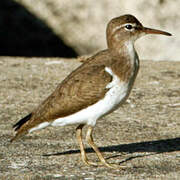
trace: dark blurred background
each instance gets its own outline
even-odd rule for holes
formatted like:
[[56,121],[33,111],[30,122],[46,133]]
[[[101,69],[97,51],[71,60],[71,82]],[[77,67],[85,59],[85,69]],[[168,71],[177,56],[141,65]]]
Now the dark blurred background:
[[163,60],[179,60],[180,54],[179,48],[180,44],[180,37],[179,33],[180,25],[180,15],[179,11],[180,1],[176,0],[171,1],[167,0],[156,0],[152,1],[142,0],[141,1],[133,0],[129,1],[117,0],[112,1],[108,0],[99,1],[95,0],[85,0],[87,1],[77,0],[74,1],[70,0],[0,0],[0,56],[31,56],[54,57],[74,57],[87,54],[93,54],[107,47],[106,42],[106,26],[109,20],[115,17],[125,14],[132,14],[137,17],[142,24],[146,26],[167,31],[173,34],[171,37],[151,35],[141,39],[136,42],[136,46],[140,59]]
[[0,0],[0,56],[35,56],[40,57],[38,56],[45,57],[75,57],[79,54],[71,47],[65,44],[62,39],[53,32],[46,24],[31,13],[27,9],[21,5],[12,0]]

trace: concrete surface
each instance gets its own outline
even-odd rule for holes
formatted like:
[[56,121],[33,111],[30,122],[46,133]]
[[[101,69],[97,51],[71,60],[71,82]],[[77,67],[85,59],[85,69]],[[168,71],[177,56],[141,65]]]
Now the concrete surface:
[[[141,67],[134,87],[128,100],[123,106],[113,113],[98,121],[95,129],[94,136],[95,141],[102,152],[108,161],[126,166],[124,170],[114,170],[103,167],[89,167],[84,165],[81,160],[78,146],[75,137],[75,130],[76,126],[60,127],[51,127],[38,131],[34,132],[11,144],[8,142],[14,133],[12,129],[12,125],[28,113],[50,94],[61,80],[74,69],[81,64],[74,59],[36,58],[0,57],[0,119],[1,123],[0,128],[0,179],[27,180],[31,179],[35,180],[42,179],[48,180],[55,179],[82,179],[86,180],[103,179],[142,179],[179,179],[180,175],[180,98],[180,63],[163,61],[162,62],[146,61],[141,61]],[[97,161],[95,154],[91,148],[86,144],[88,156],[92,161]]]

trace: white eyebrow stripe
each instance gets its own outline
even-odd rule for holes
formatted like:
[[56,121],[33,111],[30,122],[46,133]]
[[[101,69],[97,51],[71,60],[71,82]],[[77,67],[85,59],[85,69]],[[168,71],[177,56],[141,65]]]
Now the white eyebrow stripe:
[[123,24],[114,28],[112,32],[113,34],[121,28],[126,26],[127,25],[132,25],[133,29],[136,25],[135,23],[125,23],[127,24]]

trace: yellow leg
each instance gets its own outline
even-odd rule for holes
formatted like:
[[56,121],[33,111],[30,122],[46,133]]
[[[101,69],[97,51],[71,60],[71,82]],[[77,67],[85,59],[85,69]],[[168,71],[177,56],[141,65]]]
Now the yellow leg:
[[124,166],[120,166],[115,164],[110,164],[107,162],[106,161],[96,145],[95,144],[93,140],[92,135],[93,127],[89,126],[87,131],[86,138],[86,139],[89,144],[94,150],[96,153],[99,159],[102,164],[103,165],[104,165],[110,168],[117,169],[124,168]]
[[97,165],[99,164],[89,161],[86,155],[86,154],[82,140],[82,128],[85,126],[83,124],[79,125],[76,129],[76,134],[77,140],[79,144],[80,148],[82,161],[87,165],[99,166]]

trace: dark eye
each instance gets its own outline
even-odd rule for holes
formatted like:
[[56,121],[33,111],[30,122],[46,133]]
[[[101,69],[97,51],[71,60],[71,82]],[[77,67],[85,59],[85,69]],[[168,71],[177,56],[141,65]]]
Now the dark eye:
[[129,24],[124,27],[128,30],[130,30],[134,27],[133,26]]

